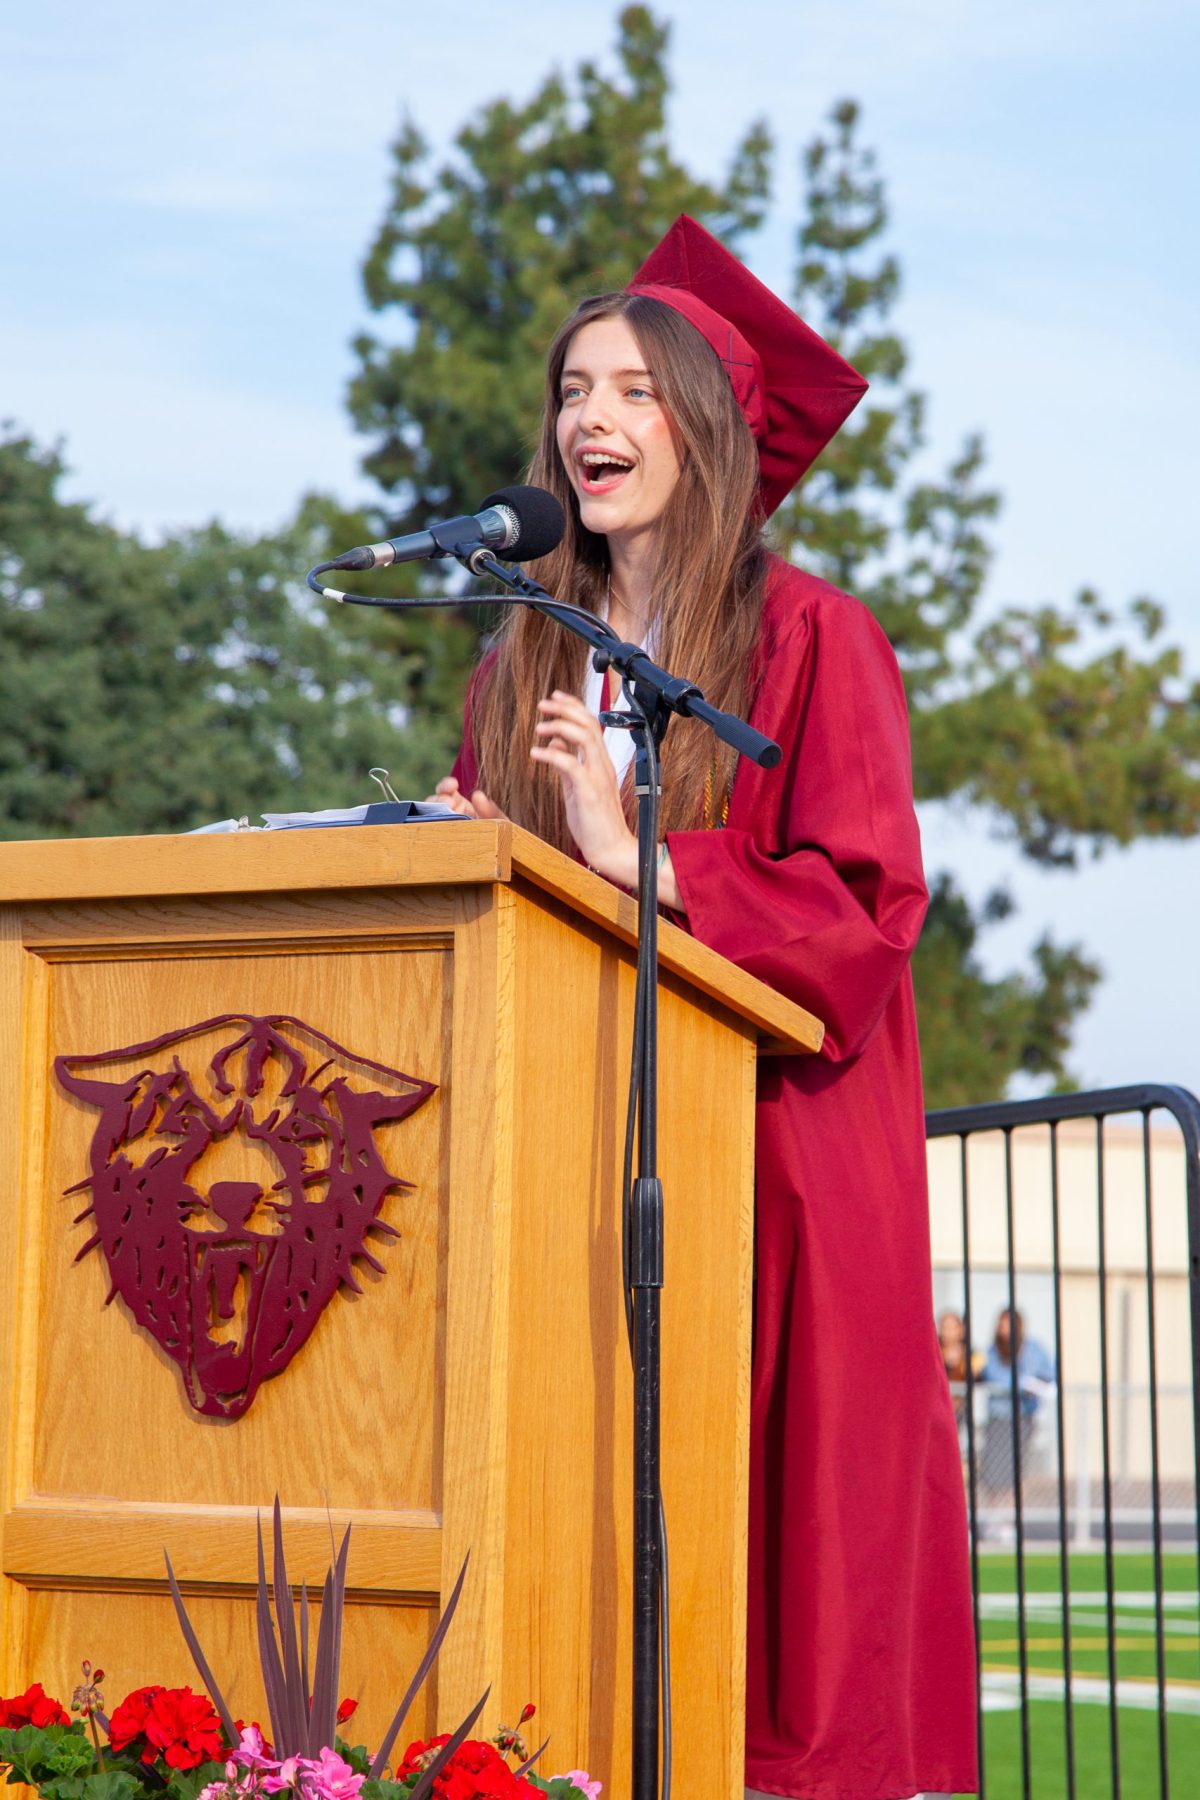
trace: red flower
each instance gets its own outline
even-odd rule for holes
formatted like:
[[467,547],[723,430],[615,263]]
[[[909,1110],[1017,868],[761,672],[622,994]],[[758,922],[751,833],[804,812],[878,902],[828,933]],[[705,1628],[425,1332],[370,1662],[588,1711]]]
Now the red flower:
[[407,1776],[421,1771],[425,1767],[429,1752],[440,1748],[449,1740],[449,1734],[443,1734],[428,1740],[417,1740],[410,1743],[394,1777],[398,1782]]
[[146,1740],[140,1756],[143,1763],[153,1764],[160,1754],[169,1766],[181,1770],[191,1769],[205,1761],[220,1760],[226,1749],[220,1721],[207,1696],[197,1695],[188,1687],[172,1689],[151,1685],[132,1692],[113,1713],[110,1728],[110,1742],[117,1753],[125,1749],[139,1736]]
[[24,1693],[8,1699],[0,1699],[0,1726],[15,1728],[28,1724],[41,1728],[53,1724],[70,1724],[70,1716],[58,1701],[46,1695],[42,1685],[39,1681],[27,1688]]
[[[152,1685],[135,1690],[128,1695],[113,1712],[110,1723],[110,1743],[113,1750],[119,1753],[128,1747],[135,1738],[144,1735],[150,1704],[156,1695],[162,1691],[160,1686]],[[152,1762],[155,1756],[143,1754],[143,1760]]]
[[359,1702],[355,1699],[347,1697],[342,1699],[337,1709],[336,1716],[336,1723],[341,1724],[347,1722],[353,1715],[357,1709]]
[[[508,1764],[492,1744],[476,1740],[465,1741],[436,1779],[432,1791],[437,1800],[526,1800],[539,1792],[531,1784],[517,1778]],[[447,1734],[427,1741],[410,1744],[395,1778],[399,1780],[425,1767],[429,1754],[448,1742]]]

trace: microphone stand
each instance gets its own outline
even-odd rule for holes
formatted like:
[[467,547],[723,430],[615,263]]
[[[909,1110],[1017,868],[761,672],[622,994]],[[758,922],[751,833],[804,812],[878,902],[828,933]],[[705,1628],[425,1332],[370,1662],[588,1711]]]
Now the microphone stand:
[[[658,913],[657,890],[659,750],[674,714],[701,719],[723,741],[761,767],[776,767],[782,755],[779,746],[735,716],[709,705],[698,687],[669,673],[587,610],[557,601],[519,567],[505,567],[480,544],[475,520],[452,521],[443,552],[453,555],[474,575],[486,573],[511,590],[516,600],[551,617],[592,646],[594,667],[617,670],[630,711],[603,714],[604,723],[630,729],[635,740],[635,790],[638,800],[638,929],[631,1110],[638,1127],[637,1173],[623,1195],[623,1257],[633,1365],[633,1487],[632,1800],[659,1800],[660,1698],[663,1716],[663,1798],[670,1793],[669,1621],[664,1603],[666,1540],[660,1481],[661,1347],[661,1294],[664,1283],[664,1213],[662,1184],[657,1169],[658,1009]],[[334,592],[338,600],[400,608],[414,603]],[[308,583],[318,593],[330,592],[315,583],[313,570]]]

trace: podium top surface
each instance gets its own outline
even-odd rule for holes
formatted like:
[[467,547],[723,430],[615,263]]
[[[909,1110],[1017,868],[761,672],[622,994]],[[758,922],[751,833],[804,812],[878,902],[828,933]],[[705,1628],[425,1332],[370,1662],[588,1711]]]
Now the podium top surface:
[[[628,944],[636,940],[636,900],[529,833],[507,822],[473,821],[317,830],[303,829],[172,836],[14,841],[0,843],[0,905],[165,897],[494,884],[530,884]],[[822,1022],[667,921],[660,922],[659,964],[754,1025],[765,1053],[811,1053],[820,1048],[824,1030]]]

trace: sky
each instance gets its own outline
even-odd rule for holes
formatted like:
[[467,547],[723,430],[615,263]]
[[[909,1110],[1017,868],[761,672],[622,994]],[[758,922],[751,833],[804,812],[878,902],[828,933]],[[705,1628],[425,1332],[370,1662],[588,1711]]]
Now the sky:
[[[457,0],[426,9],[342,1],[50,0],[0,14],[0,415],[66,447],[71,494],[148,537],[215,517],[254,531],[281,524],[305,489],[372,500],[343,404],[355,333],[370,327],[358,267],[387,205],[390,142],[407,114],[440,153],[476,108],[501,95],[524,100],[555,64],[568,72],[587,56],[612,68],[617,9],[535,1],[505,11]],[[775,196],[768,224],[746,253],[758,275],[788,291],[803,150],[836,99],[856,97],[889,190],[891,237],[905,276],[896,321],[929,404],[931,471],[977,429],[986,436],[989,481],[1005,495],[988,605],[1063,601],[1086,582],[1114,603],[1152,593],[1200,672],[1200,587],[1195,546],[1200,360],[1197,337],[1200,12],[1190,0],[1012,0],[1003,9],[960,0],[680,0],[653,9],[673,22],[671,131],[674,150],[696,173],[718,177],[748,121],[765,115],[777,143]],[[973,898],[1003,882],[1020,902],[1016,917],[988,934],[984,959],[995,972],[1021,964],[1042,932],[1086,944],[1107,980],[1078,1031],[1072,1070],[1085,1086],[1168,1079],[1200,1091],[1200,956],[1195,923],[1200,844],[1148,844],[1085,863],[1075,876],[1032,870],[978,818],[929,807],[922,816],[929,867],[950,866]]]

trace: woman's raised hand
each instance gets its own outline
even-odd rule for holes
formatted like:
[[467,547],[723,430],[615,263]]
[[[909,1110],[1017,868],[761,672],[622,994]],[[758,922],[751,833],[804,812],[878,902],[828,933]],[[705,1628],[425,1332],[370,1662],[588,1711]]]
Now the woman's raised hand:
[[556,772],[562,783],[569,829],[587,865],[623,887],[637,887],[637,841],[626,820],[613,763],[607,752],[600,723],[579,698],[557,689],[550,698],[539,701],[540,720],[536,727],[537,741],[530,752],[533,759]]
[[426,797],[430,802],[438,802],[464,817],[489,820],[498,820],[507,818],[481,789],[474,790],[469,797],[463,794],[455,777],[449,775],[438,782],[434,794]]

